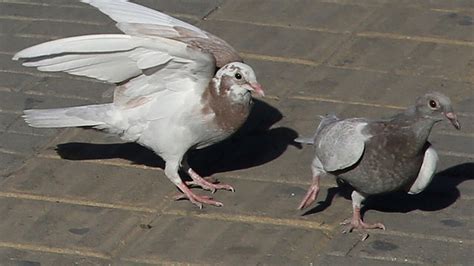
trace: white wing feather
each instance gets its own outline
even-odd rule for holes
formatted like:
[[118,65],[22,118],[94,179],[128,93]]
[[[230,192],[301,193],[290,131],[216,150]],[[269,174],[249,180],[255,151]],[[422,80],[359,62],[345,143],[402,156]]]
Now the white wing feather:
[[421,192],[430,184],[436,170],[436,166],[438,161],[438,156],[436,151],[433,147],[429,147],[425,152],[424,159],[417,178],[410,188],[408,194],[417,194]]
[[[166,26],[171,28],[177,26],[185,28],[194,32],[200,37],[207,38],[206,32],[192,25],[162,13],[146,7],[123,0],[80,0],[83,2],[91,5],[97,8],[102,12],[118,23],[131,23],[148,24]],[[118,25],[121,30],[128,34],[126,27],[121,27]]]
[[127,81],[126,90],[119,94],[126,98],[117,100],[124,103],[136,97],[148,95],[166,89],[173,91],[187,90],[200,88],[204,90],[215,72],[215,64],[212,55],[188,48],[187,44],[174,40],[157,37],[145,37],[111,34],[101,34],[66,38],[40,44],[18,52],[13,59],[25,59],[24,66],[36,67],[42,71],[63,71],[71,74],[85,76],[94,78],[112,83],[117,83]]

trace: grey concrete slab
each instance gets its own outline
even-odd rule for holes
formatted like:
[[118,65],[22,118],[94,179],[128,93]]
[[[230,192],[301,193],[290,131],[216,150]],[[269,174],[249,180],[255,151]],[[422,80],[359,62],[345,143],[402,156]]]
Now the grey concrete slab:
[[474,41],[474,35],[472,30],[474,11],[465,11],[455,12],[457,11],[448,12],[445,10],[434,10],[426,9],[422,10],[415,8],[397,7],[393,7],[382,8],[373,14],[377,18],[372,20],[371,24],[362,29],[366,31],[391,33],[416,36],[438,37],[453,40]]
[[93,258],[78,255],[68,254],[60,254],[41,252],[29,250],[24,250],[12,248],[0,248],[0,260],[2,263],[2,265],[9,266],[29,266],[52,265],[84,265],[89,266],[102,265],[106,265],[111,263],[111,261],[105,259]]
[[[252,53],[257,53],[263,55],[286,57],[301,59],[306,59],[316,61],[322,61],[329,54],[333,53],[337,44],[343,40],[344,35],[322,32],[309,32],[305,30],[266,26],[238,22],[220,21],[206,20],[199,24],[204,29],[224,39],[230,43],[241,52]],[[262,38],[268,41],[256,44],[255,41]]]
[[125,236],[132,229],[138,227],[141,222],[141,217],[122,210],[85,206],[62,204],[54,202],[23,200],[16,198],[3,198],[0,202],[0,212],[3,218],[0,222],[1,231],[0,242],[43,247],[44,246],[62,249],[75,250],[89,252],[96,252],[101,255],[107,256],[116,246],[119,240]]
[[159,206],[161,202],[171,200],[166,197],[174,191],[174,187],[160,170],[149,170],[145,171],[131,167],[98,163],[52,159],[36,159],[29,162],[18,172],[3,184],[1,190],[45,195],[60,198],[84,199],[104,203],[132,206],[138,208],[145,207],[153,209]]
[[[307,211],[298,211],[297,206],[303,198],[306,193],[307,186],[267,182],[260,182],[236,178],[226,178],[225,174],[219,181],[230,184],[236,189],[236,193],[224,192],[220,191],[214,194],[215,198],[224,203],[225,208],[207,208],[199,210],[183,201],[173,202],[169,204],[164,213],[180,213],[184,212],[192,216],[197,216],[202,215],[231,217],[232,216],[244,216],[250,219],[255,216],[258,221],[258,217],[275,219],[274,223],[278,223],[280,218],[282,223],[298,227],[299,223],[307,223],[307,227],[320,231],[330,231],[346,218],[340,211],[345,209],[348,213],[351,209],[350,201],[334,194],[334,189],[322,188],[317,201],[314,205],[314,210],[310,209],[310,213],[304,215]],[[200,194],[208,194],[204,192]]]
[[278,226],[267,226],[263,225],[220,221],[205,219],[197,219],[189,217],[161,216],[151,223],[152,227],[149,231],[141,233],[140,237],[141,241],[136,241],[128,252],[123,256],[128,257],[169,260],[181,262],[195,262],[207,264],[224,264],[228,265],[261,263],[266,264],[297,264],[310,262],[325,236],[316,231]]
[[257,1],[245,0],[247,1],[228,1],[216,12],[210,17],[211,19],[232,20],[246,21],[258,23],[276,24],[290,29],[293,27],[313,27],[317,29],[324,29],[345,32],[350,32],[372,12],[373,8],[369,6],[357,6],[341,5],[336,3],[317,1],[283,1],[285,0],[273,1],[269,0]]
[[26,159],[26,157],[22,155],[18,154],[14,154],[2,152],[0,152],[0,182],[4,182],[2,181],[7,178],[11,173],[23,164]]
[[8,132],[22,134],[30,135],[49,136],[54,136],[58,134],[63,131],[64,131],[64,129],[58,128],[54,129],[42,128],[37,128],[29,127],[21,116],[21,114],[15,114],[15,116],[17,116],[16,120],[9,126],[8,131]]
[[15,114],[0,113],[0,130],[3,131],[4,131],[9,127],[15,122],[19,115]]
[[[472,82],[472,69],[471,62],[474,55],[471,47],[431,43],[408,42],[404,40],[363,37],[358,37],[353,39],[352,43],[348,49],[341,51],[331,59],[330,64],[335,66],[344,67],[365,68],[370,70],[395,71],[408,74],[423,75],[441,78]],[[443,59],[443,65],[439,64],[442,57]],[[447,54],[451,55],[447,58],[443,57]]]
[[[53,38],[85,34],[118,32],[111,20],[96,10],[77,1],[51,0],[16,0],[0,2],[0,122],[6,142],[1,142],[0,161],[0,263],[38,264],[93,264],[132,265],[188,263],[231,264],[395,265],[401,263],[421,263],[468,264],[471,260],[473,216],[471,205],[474,194],[472,179],[473,99],[471,18],[474,7],[471,0],[442,1],[406,0],[396,2],[383,0],[252,1],[194,0],[161,1],[141,0],[137,2],[166,12],[199,26],[225,39],[243,53],[245,60],[254,67],[269,97],[257,102],[248,123],[240,133],[220,145],[189,154],[191,165],[204,175],[212,174],[221,181],[236,186],[236,193],[220,191],[212,195],[226,205],[222,208],[206,206],[202,211],[185,201],[173,202],[170,197],[177,191],[160,170],[164,163],[152,152],[135,144],[124,144],[116,137],[91,130],[71,129],[31,129],[19,117],[23,108],[53,108],[110,101],[110,86],[59,73],[44,73],[22,67],[9,59],[18,50]],[[415,97],[429,90],[438,90],[450,95],[463,125],[462,131],[456,131],[446,122],[437,125],[430,140],[441,153],[437,176],[424,193],[414,196],[395,194],[369,199],[366,214],[367,222],[381,220],[387,224],[388,231],[371,233],[368,241],[362,242],[360,233],[341,235],[339,222],[350,215],[351,201],[339,195],[333,178],[325,178],[317,201],[307,215],[295,210],[311,180],[309,166],[314,150],[310,147],[299,148],[291,142],[297,135],[311,135],[319,121],[318,116],[333,111],[342,117],[365,116],[373,118],[390,115],[411,104]],[[40,149],[35,140],[51,142]],[[208,191],[193,190],[200,194],[210,195]]]
[[[4,92],[0,91],[0,97],[3,99],[0,103],[0,109],[10,111],[15,111],[20,112],[25,109],[42,108],[58,108],[63,107],[83,105],[87,103],[91,104],[95,102],[95,101],[80,99],[63,98],[43,95],[30,95],[21,93],[11,92]],[[99,99],[96,100],[99,101]]]
[[[5,17],[11,17],[22,18],[30,20],[43,20],[48,19],[60,21],[81,21],[84,23],[102,24],[104,20],[100,14],[96,12],[85,12],[84,8],[72,6],[58,6],[53,4],[45,5],[35,5],[32,0],[30,3],[26,2],[20,3],[10,2],[4,3],[0,3],[0,16]],[[54,17],[50,16],[55,13]]]
[[373,233],[374,237],[370,237],[365,241],[353,248],[349,254],[356,257],[381,257],[387,259],[391,259],[396,258],[398,262],[406,260],[417,263],[434,264],[455,264],[468,265],[474,258],[472,254],[467,250],[471,250],[470,245],[459,243],[432,240],[430,239],[420,239],[408,237],[381,235],[375,236]]
[[7,151],[16,152],[22,154],[30,154],[36,152],[44,146],[49,142],[49,137],[32,135],[20,134],[16,133],[4,132],[0,134],[0,138],[3,140],[0,144],[0,149]]

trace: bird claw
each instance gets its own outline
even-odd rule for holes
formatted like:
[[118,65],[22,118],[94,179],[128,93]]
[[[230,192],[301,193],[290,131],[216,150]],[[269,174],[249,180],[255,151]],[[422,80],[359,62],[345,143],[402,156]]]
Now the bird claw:
[[[355,229],[363,230],[370,229],[379,229],[386,230],[384,224],[380,223],[368,224],[362,221],[362,219],[347,219],[340,223],[342,225],[346,225],[342,232],[343,234],[351,232]],[[362,241],[368,238],[368,234],[364,234],[362,240]]]
[[185,199],[189,200],[194,204],[200,209],[204,208],[203,207],[203,204],[207,204],[212,205],[218,207],[222,207],[223,203],[213,200],[213,198],[209,196],[202,195],[202,196],[194,194],[187,195],[183,193],[173,196],[174,200],[181,200]]
[[202,189],[210,191],[213,195],[217,190],[227,190],[235,193],[235,189],[231,186],[227,184],[215,184],[219,181],[212,177],[205,177],[201,179],[197,179],[190,181],[186,181],[186,185],[197,186],[202,188]]

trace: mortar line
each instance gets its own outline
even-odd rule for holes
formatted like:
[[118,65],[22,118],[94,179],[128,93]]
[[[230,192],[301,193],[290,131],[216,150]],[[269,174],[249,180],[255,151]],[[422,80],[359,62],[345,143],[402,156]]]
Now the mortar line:
[[104,26],[108,24],[108,23],[99,22],[95,22],[80,20],[67,20],[63,19],[47,18],[27,17],[21,16],[16,16],[0,15],[0,19],[10,20],[15,21],[19,21],[40,22],[52,22],[67,23],[83,25]]
[[77,248],[67,248],[53,247],[39,244],[25,243],[20,243],[0,241],[0,247],[5,248],[10,248],[14,249],[31,251],[51,253],[57,254],[70,255],[76,255],[88,257],[110,260],[112,258],[105,253],[83,248],[75,247]]
[[69,198],[40,195],[22,192],[12,191],[0,191],[0,197],[5,198],[10,198],[24,200],[30,200],[46,202],[61,203],[74,205],[94,207],[113,209],[136,212],[149,213],[155,213],[158,212],[154,209],[146,207],[140,207],[136,206],[119,204],[107,203],[98,202],[89,200],[81,199],[75,199]]
[[174,210],[164,210],[162,214],[167,215],[177,216],[184,217],[182,216],[211,220],[217,220],[233,222],[256,224],[260,224],[280,226],[292,227],[308,229],[315,229],[323,231],[333,231],[335,227],[333,226],[314,221],[283,218],[276,218],[268,216],[261,216],[241,214],[208,213],[195,213],[176,209]]

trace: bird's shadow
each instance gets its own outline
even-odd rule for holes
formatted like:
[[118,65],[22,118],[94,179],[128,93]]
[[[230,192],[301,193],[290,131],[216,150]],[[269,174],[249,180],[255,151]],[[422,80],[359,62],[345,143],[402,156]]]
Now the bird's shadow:
[[[287,149],[288,145],[296,145],[292,140],[298,136],[294,130],[286,127],[271,127],[276,123],[282,119],[283,117],[280,111],[268,104],[260,100],[256,100],[248,119],[241,129],[231,137],[221,142],[203,149],[190,151],[188,154],[188,160],[191,167],[201,174],[207,176],[217,173],[240,169],[248,168],[266,163],[279,157]],[[128,160],[136,164],[144,165],[154,167],[164,168],[165,162],[152,151],[135,143],[97,144],[72,142],[58,145],[56,151],[62,158],[72,160],[81,160],[104,159],[120,158]]]
[[[362,212],[369,210],[375,210],[385,212],[389,212],[406,213],[415,210],[429,211],[428,212],[441,210],[453,204],[460,196],[460,192],[457,186],[461,183],[467,180],[474,180],[474,163],[465,163],[459,165],[453,166],[438,173],[434,176],[432,181],[424,191],[416,195],[410,195],[403,191],[369,197],[365,202]],[[305,212],[303,215],[307,215],[321,212],[330,206],[335,196],[340,195],[350,200],[350,196],[352,189],[348,185],[340,184],[338,187],[329,188],[326,198],[313,208]]]

